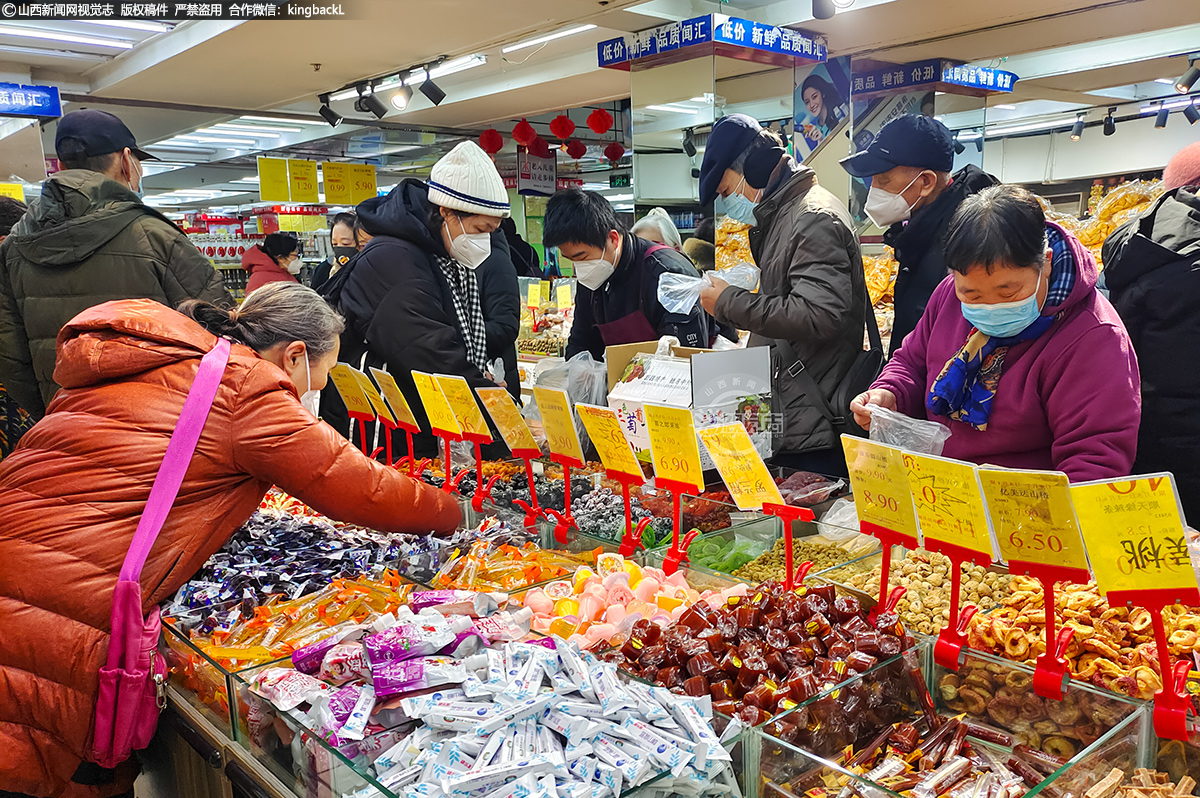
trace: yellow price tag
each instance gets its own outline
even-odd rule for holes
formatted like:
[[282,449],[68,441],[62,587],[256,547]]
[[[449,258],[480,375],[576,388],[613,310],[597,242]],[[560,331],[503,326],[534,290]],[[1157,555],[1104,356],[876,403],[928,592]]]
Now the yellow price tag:
[[761,510],[763,503],[784,504],[781,493],[744,426],[740,422],[698,430],[697,434],[708,452],[738,508],[742,510]]
[[287,202],[291,201],[287,160],[278,158],[257,157],[260,200],[264,202]]
[[527,305],[531,308],[536,308],[540,307],[541,301],[541,289],[539,283],[532,283],[528,285],[527,296]]
[[986,508],[974,465],[935,456],[906,453],[902,454],[917,517],[928,548],[930,540],[943,542],[992,556],[993,552]]
[[512,397],[505,388],[476,388],[476,393],[500,432],[506,444],[513,453],[522,450],[538,452],[539,448]]
[[573,306],[573,297],[570,283],[565,283],[556,286],[557,300],[557,305],[560,310],[567,309]]
[[326,162],[321,164],[325,202],[329,204],[353,204],[354,200],[352,181],[353,181],[351,164]]
[[642,478],[642,470],[622,429],[616,412],[610,408],[577,403],[576,408],[582,422],[606,469]]
[[376,416],[371,404],[354,374],[354,369],[343,363],[339,363],[330,370],[329,376],[342,399],[349,413],[354,417],[363,417],[367,420],[374,420]]
[[1137,590],[1196,589],[1198,584],[1189,556],[1174,480],[1168,473],[1151,476],[1072,485],[1071,492],[1082,536],[1087,546],[1088,556],[1100,590],[1105,592]]
[[312,203],[318,202],[317,162],[313,161],[296,159],[288,159],[287,163],[291,202]]
[[19,183],[0,183],[0,196],[7,196],[20,202],[24,202],[24,194],[23,185]]
[[375,166],[370,164],[350,164],[350,170],[352,191],[354,204],[358,204],[367,199],[377,196],[378,192]]
[[908,479],[900,449],[853,436],[843,435],[842,442],[855,502],[855,508],[861,524],[874,525],[917,540],[919,532],[911,495],[908,490]]
[[535,400],[538,406],[551,452],[574,462],[582,463],[584,458],[581,445],[575,427],[568,395],[565,390],[535,386],[533,390]]
[[1062,473],[981,468],[978,473],[1002,559],[1010,562],[1017,561],[1088,570],[1086,550],[1079,531],[1071,501],[1069,479]]
[[545,304],[549,303],[551,296],[551,282],[548,280],[543,280],[539,282],[540,299],[540,303]]
[[437,381],[434,376],[423,372],[413,371],[412,376],[431,426],[436,434],[454,439],[461,438],[462,430],[451,407]]
[[492,439],[488,425],[466,379],[460,376],[436,375],[436,380],[461,427],[467,434],[484,438],[484,443],[490,443]]
[[389,405],[398,426],[416,434],[420,432],[420,428],[406,398],[391,374],[377,368],[371,367],[370,370],[384,397]]
[[697,492],[702,491],[704,486],[699,450],[691,409],[648,404],[644,406],[648,434],[650,439],[652,456],[656,476],[695,487]]
[[351,368],[351,372],[371,405],[376,415],[385,425],[396,426],[396,419],[372,381],[364,372]]

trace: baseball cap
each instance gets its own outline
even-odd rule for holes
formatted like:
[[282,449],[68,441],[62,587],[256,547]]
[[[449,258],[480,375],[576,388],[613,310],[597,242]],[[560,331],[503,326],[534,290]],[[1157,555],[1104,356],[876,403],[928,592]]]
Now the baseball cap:
[[706,144],[700,172],[699,200],[701,204],[709,204],[715,199],[718,186],[726,170],[761,132],[761,127],[755,119],[743,114],[731,114],[718,119],[713,126]]
[[94,109],[85,109],[66,114],[57,123],[55,142],[56,153],[59,158],[84,156],[91,157],[119,152],[128,147],[138,160],[158,160],[156,157],[138,148],[133,134],[119,118],[110,113]]
[[863,178],[883,173],[897,166],[909,166],[941,172],[953,172],[954,152],[953,136],[945,125],[933,118],[921,115],[904,115],[896,118],[885,124],[867,148],[839,161],[844,169],[853,176]]

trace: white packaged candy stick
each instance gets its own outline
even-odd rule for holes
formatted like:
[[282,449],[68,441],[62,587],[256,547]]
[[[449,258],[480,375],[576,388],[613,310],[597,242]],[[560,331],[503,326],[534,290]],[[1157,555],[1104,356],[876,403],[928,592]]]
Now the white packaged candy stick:
[[514,701],[523,701],[535,697],[540,689],[545,674],[541,664],[537,659],[531,656],[522,665],[514,677],[511,671],[508,685],[501,695],[503,699]]
[[622,727],[632,740],[645,750],[661,764],[671,769],[675,776],[681,775],[682,771],[694,758],[692,754],[684,752],[681,748],[658,734],[647,724],[631,717],[626,719]]
[[587,701],[564,699],[554,703],[552,707],[561,712],[578,717],[589,718],[603,718],[604,714],[603,709],[597,704]]
[[591,701],[595,699],[586,667],[577,648],[572,644],[559,639],[557,643],[557,651],[563,672],[577,687],[583,696]]
[[447,688],[417,696],[405,697],[400,702],[401,708],[405,715],[411,719],[418,719],[436,705],[440,703],[459,700],[467,697],[465,691],[460,688]]
[[565,737],[571,745],[582,741],[589,724],[586,718],[566,715],[558,710],[551,708],[540,722],[546,727]]
[[482,750],[476,758],[475,763],[471,770],[478,770],[488,765],[490,765],[500,750],[505,740],[505,735],[497,734],[491,736]]
[[536,776],[553,771],[553,763],[546,757],[532,757],[534,758],[517,760],[499,765],[485,767],[445,778],[441,782],[443,790],[447,792],[469,792],[482,788],[491,783],[499,781],[505,781],[524,775]]
[[612,796],[620,796],[622,789],[624,778],[621,770],[611,765],[604,762],[596,762],[596,776],[594,780],[604,787],[611,791]]
[[375,705],[375,692],[373,686],[367,685],[362,688],[358,699],[349,717],[338,733],[339,738],[353,740],[362,740],[372,711]]
[[607,663],[598,663],[590,672],[592,688],[600,704],[604,716],[609,717],[621,710],[626,709],[636,708],[636,704],[627,698],[618,681],[615,667]]
[[539,698],[529,699],[507,708],[502,713],[498,713],[482,723],[476,729],[476,735],[485,736],[504,727],[509,724],[528,717],[540,716],[556,697],[552,693]]

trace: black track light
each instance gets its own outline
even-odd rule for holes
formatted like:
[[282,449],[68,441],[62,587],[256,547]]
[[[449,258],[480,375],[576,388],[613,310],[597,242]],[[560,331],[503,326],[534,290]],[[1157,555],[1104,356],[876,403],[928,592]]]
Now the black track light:
[[833,0],[812,0],[812,12],[815,19],[829,19],[835,16],[836,10]]
[[330,103],[330,95],[327,93],[318,96],[321,106],[318,113],[332,127],[338,126],[343,120],[342,116],[331,108]]
[[372,85],[370,93],[364,93],[368,87],[364,84],[357,87],[359,92],[359,96],[355,103],[355,110],[361,112],[369,112],[378,118],[382,118],[387,115],[388,109],[384,104],[374,93],[374,88]]
[[682,147],[684,152],[689,158],[694,157],[698,153],[693,138],[693,132],[691,128],[687,128],[684,132],[682,143]]
[[1188,120],[1189,124],[1194,124],[1198,121],[1200,121],[1200,110],[1197,109],[1195,105],[1188,105],[1183,111],[1185,118]]
[[1175,89],[1177,93],[1184,94],[1188,93],[1200,77],[1200,68],[1195,59],[1189,59],[1189,67],[1181,77],[1175,84]]
[[1160,102],[1160,108],[1157,114],[1154,127],[1158,129],[1165,128],[1169,117],[1170,109],[1164,104]]
[[1115,132],[1115,123],[1114,114],[1117,109],[1114,107],[1109,107],[1108,113],[1103,122],[1103,136],[1112,136]]
[[413,95],[412,87],[406,85],[401,85],[392,96],[390,101],[394,108],[401,111],[406,109]]
[[420,91],[436,106],[440,104],[446,98],[446,93],[438,87],[428,75],[428,72],[426,79],[420,87]]
[[1075,123],[1072,128],[1070,136],[1072,141],[1077,141],[1081,138],[1084,127],[1084,115],[1079,114]]
[[961,155],[965,150],[965,146],[956,135],[954,138],[954,150],[957,155]]
[[981,129],[979,136],[975,140],[975,145],[978,153],[982,153],[984,145],[984,135]]

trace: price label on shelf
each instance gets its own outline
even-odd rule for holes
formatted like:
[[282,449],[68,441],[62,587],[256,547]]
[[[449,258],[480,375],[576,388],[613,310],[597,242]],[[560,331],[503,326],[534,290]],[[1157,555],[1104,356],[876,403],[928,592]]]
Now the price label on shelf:
[[370,164],[350,164],[350,171],[351,185],[353,196],[353,203],[356,204],[378,195],[375,166]]
[[761,510],[763,503],[784,504],[780,491],[743,425],[735,423],[698,430],[697,434],[708,452],[738,508],[742,510]]
[[560,310],[569,308],[573,306],[573,299],[571,287],[570,283],[563,283],[556,286],[557,301],[557,305]]
[[397,426],[395,417],[372,381],[364,372],[351,368],[350,370],[379,419],[393,428]]
[[420,428],[406,398],[391,374],[371,366],[370,371],[391,409],[398,426],[416,434],[420,433]]
[[288,177],[290,190],[291,202],[310,203],[317,203],[319,197],[317,175],[317,163],[313,161],[296,159],[287,159]]
[[22,183],[4,183],[0,182],[0,196],[7,196],[20,202],[24,202],[24,192]]
[[1147,590],[1197,590],[1197,581],[1189,555],[1176,488],[1171,474],[1149,476],[1071,485],[1071,493],[1081,532],[1098,586],[1102,592]]
[[528,285],[527,296],[527,305],[531,308],[538,308],[541,304],[541,288],[539,283],[532,283]]
[[855,508],[861,523],[873,524],[896,533],[918,540],[918,526],[911,496],[908,490],[908,477],[902,458],[902,452],[897,448],[853,436],[843,435],[842,442],[855,501]]
[[453,411],[435,377],[428,373],[413,371],[412,375],[432,429],[436,434],[456,440],[462,436],[462,429]]
[[698,492],[703,490],[704,485],[699,450],[691,409],[665,406],[646,403],[644,407],[648,434],[650,439],[653,463],[656,476],[695,487]]
[[920,455],[903,452],[902,456],[917,517],[926,542],[938,541],[994,556],[986,508],[974,465],[968,463],[927,455]]
[[497,427],[507,446],[514,452],[521,450],[537,451],[539,448],[512,397],[505,388],[496,387],[494,388],[477,388],[476,393]]
[[1010,562],[1016,561],[1087,570],[1088,565],[1085,547],[1079,531],[1072,505],[1068,477],[1061,473],[981,468],[977,471],[1002,559]]
[[625,436],[615,411],[610,408],[577,403],[576,407],[582,422],[606,469],[639,477],[643,476],[641,466],[634,454],[628,440]]
[[581,464],[584,459],[581,445],[575,427],[568,396],[565,390],[535,386],[533,390],[535,399],[540,412],[551,452],[555,454]]
[[352,368],[343,363],[339,363],[330,370],[330,378],[342,399],[350,415],[355,418],[362,418],[373,421],[376,417],[372,406],[355,376]]
[[435,375],[436,380],[452,410],[462,430],[469,435],[486,438],[485,443],[492,441],[490,430],[468,383],[464,377],[445,375]]
[[291,198],[287,160],[279,158],[257,157],[260,200],[264,202],[289,202]]
[[324,162],[321,167],[325,200],[329,205],[340,204],[346,205],[354,203],[351,168],[351,164],[346,163]]

